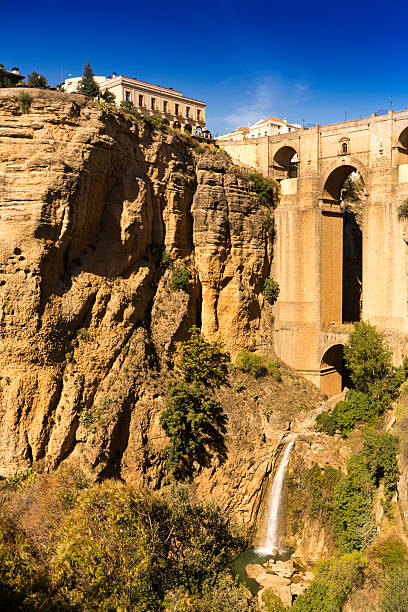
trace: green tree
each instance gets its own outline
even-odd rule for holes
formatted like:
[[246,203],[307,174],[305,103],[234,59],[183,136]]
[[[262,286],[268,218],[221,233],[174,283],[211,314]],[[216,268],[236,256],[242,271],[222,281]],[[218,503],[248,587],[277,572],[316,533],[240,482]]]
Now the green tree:
[[344,357],[346,365],[350,371],[351,379],[355,386],[359,391],[366,392],[370,391],[370,385],[388,376],[392,373],[391,359],[391,351],[386,348],[382,337],[373,326],[365,322],[360,322],[355,324],[354,331],[350,334],[349,341],[344,348]]
[[32,72],[32,73],[28,75],[27,79],[27,83],[29,87],[34,88],[46,88],[48,84],[48,82],[46,78],[35,71]]
[[197,462],[201,465],[205,465],[210,455],[208,448],[217,448],[220,460],[225,452],[222,435],[225,431],[225,418],[220,404],[211,397],[208,392],[196,383],[179,382],[173,385],[170,390],[166,408],[161,415],[160,422],[170,442],[165,450],[167,458],[167,471],[174,471],[174,475],[178,478],[190,475],[194,472],[194,463]]
[[390,514],[391,502],[396,491],[400,473],[398,465],[397,455],[398,451],[398,441],[391,433],[377,433],[376,431],[368,429],[363,434],[363,455],[366,461],[368,471],[372,478],[374,484],[377,488],[383,479],[385,500],[383,504],[386,514]]
[[97,96],[99,92],[99,88],[94,78],[93,72],[89,60],[84,67],[83,76],[77,87],[77,92],[88,97],[93,98]]
[[208,342],[203,336],[198,327],[194,326],[190,330],[190,338],[183,345],[180,358],[177,364],[184,374],[186,382],[190,383],[194,381],[210,388],[217,388],[227,383],[229,356],[222,352],[222,344],[215,342]]
[[336,492],[334,512],[334,527],[335,541],[342,553],[365,549],[371,542],[376,534],[375,518],[372,511],[374,494],[372,480],[369,472],[362,456],[359,454],[351,456],[347,463],[347,476],[340,481]]

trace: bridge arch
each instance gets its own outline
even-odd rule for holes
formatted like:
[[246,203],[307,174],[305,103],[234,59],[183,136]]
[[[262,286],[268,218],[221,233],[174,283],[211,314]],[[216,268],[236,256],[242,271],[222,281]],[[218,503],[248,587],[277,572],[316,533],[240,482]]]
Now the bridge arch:
[[329,397],[337,395],[341,393],[346,385],[347,379],[343,353],[344,345],[340,344],[335,344],[326,349],[321,357],[320,374],[320,390]]
[[320,186],[320,190],[322,199],[328,201],[339,202],[341,198],[341,189],[346,179],[355,171],[359,172],[364,181],[364,184],[367,186],[369,178],[369,174],[367,169],[360,161],[348,156],[347,160],[348,164],[340,164],[336,162],[333,164],[323,173]]
[[284,145],[277,150],[274,155],[272,166],[275,174],[275,178],[279,179],[290,178],[295,178],[298,176],[299,164],[299,160],[298,153],[295,148],[289,145]]
[[[358,204],[359,200],[358,191],[354,192],[355,202],[349,200],[346,206],[340,207],[342,199],[342,189],[347,178],[354,172],[358,171],[364,182],[367,174],[361,164],[351,159],[349,164],[336,165],[330,168],[323,176],[321,212],[321,324],[323,330],[328,329],[332,323],[347,323],[359,321],[361,317],[362,305],[363,273],[363,244],[361,214],[361,208]],[[353,194],[350,183],[348,193]]]
[[398,140],[398,165],[403,165],[408,164],[408,127],[406,127],[401,133]]

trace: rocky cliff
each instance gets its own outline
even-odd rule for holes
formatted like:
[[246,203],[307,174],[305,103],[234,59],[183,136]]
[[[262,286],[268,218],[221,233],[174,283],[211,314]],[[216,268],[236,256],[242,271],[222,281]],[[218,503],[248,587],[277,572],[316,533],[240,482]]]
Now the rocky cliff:
[[[262,283],[269,270],[269,251],[259,203],[251,182],[231,169],[228,158],[211,150],[198,151],[189,139],[119,115],[108,116],[96,105],[80,97],[36,91],[28,113],[23,113],[12,89],[0,91],[0,287],[1,371],[0,472],[3,477],[34,463],[42,469],[53,469],[69,459],[90,470],[96,477],[113,475],[157,487],[164,476],[162,450],[167,441],[158,423],[169,384],[174,379],[173,355],[192,324],[198,323],[207,337],[221,341],[233,355],[242,347],[270,346],[271,308],[261,296]],[[249,516],[253,514],[253,497],[271,466],[271,447],[261,449],[263,408],[242,416],[242,396],[237,414],[231,417],[227,434],[240,442],[232,445],[222,474],[226,477],[219,489],[230,507],[244,507]],[[191,277],[187,290],[172,290],[171,273],[159,264],[164,250],[171,255],[174,265],[188,269]],[[259,473],[248,487],[247,502],[230,490],[250,469]],[[313,398],[319,394],[305,383]],[[232,414],[237,408],[235,399],[229,408]],[[247,444],[249,455],[241,452]]]

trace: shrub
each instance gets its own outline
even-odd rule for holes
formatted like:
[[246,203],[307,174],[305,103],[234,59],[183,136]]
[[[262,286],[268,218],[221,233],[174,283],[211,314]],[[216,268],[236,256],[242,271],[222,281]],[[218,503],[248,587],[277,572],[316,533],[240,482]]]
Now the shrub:
[[88,341],[90,339],[90,335],[88,329],[82,327],[78,329],[76,335],[77,339],[84,341]]
[[194,463],[197,462],[202,465],[208,462],[209,448],[222,448],[222,434],[225,430],[225,418],[220,404],[216,401],[203,389],[196,384],[189,384],[185,382],[179,382],[172,386],[168,395],[167,406],[161,415],[160,422],[166,434],[170,439],[170,443],[165,450],[167,461],[166,467],[168,471],[172,471],[177,479],[192,474],[194,470]]
[[365,422],[378,413],[377,407],[375,403],[369,395],[355,390],[350,390],[347,394],[345,400],[339,401],[331,412],[324,412],[318,415],[316,419],[317,429],[330,435],[334,435],[337,429],[345,437],[352,431],[357,423]]
[[191,276],[189,271],[183,267],[174,267],[172,271],[172,275],[171,288],[178,291],[181,290],[186,290],[188,286],[189,282]]
[[134,107],[134,105],[132,101],[128,101],[122,100],[120,103],[120,108],[123,109],[132,110]]
[[363,434],[363,448],[362,452],[366,462],[367,468],[376,487],[378,487],[382,479],[384,483],[384,497],[383,504],[384,510],[389,517],[391,506],[391,502],[397,488],[400,472],[398,466],[397,454],[398,450],[398,441],[391,433],[378,433],[372,430],[366,430]]
[[263,591],[262,596],[262,600],[265,606],[266,612],[284,612],[286,609],[279,597],[275,594],[273,590],[268,588]]
[[8,484],[16,486],[17,490],[21,491],[30,486],[36,479],[38,475],[33,469],[34,468],[30,467],[23,470],[19,471],[12,475],[7,478],[7,482]]
[[344,348],[344,357],[347,368],[349,369],[351,378],[357,390],[364,392],[369,392],[370,385],[390,375],[392,371],[391,362],[391,351],[385,348],[382,336],[368,323],[360,322],[355,324],[354,331],[350,334],[349,341]]
[[112,397],[105,396],[98,405],[92,405],[90,408],[84,407],[80,413],[79,422],[89,429],[93,432],[97,431],[96,430],[96,425],[99,421],[103,414],[107,411],[109,407],[114,401]]
[[272,277],[268,277],[265,281],[262,293],[266,299],[270,304],[274,304],[278,297],[280,290],[279,284]]
[[28,114],[32,103],[33,97],[29,94],[25,92],[21,92],[17,97],[17,100],[19,104],[21,112],[24,114]]
[[381,604],[381,612],[406,612],[408,609],[408,567],[404,565],[393,570],[387,580],[383,589]]
[[293,612],[342,612],[343,608],[352,589],[357,588],[363,584],[367,569],[367,563],[364,557],[360,553],[355,552],[336,558],[329,559],[318,564],[316,574],[310,586],[304,595],[299,596],[296,600],[292,608]]
[[21,610],[28,611],[44,609],[48,601],[50,605],[51,594],[49,581],[46,574],[46,569],[40,563],[22,532],[17,529],[6,517],[0,515],[0,606],[2,610]]
[[207,581],[204,587],[202,596],[199,601],[199,608],[200,612],[254,612],[257,610],[256,605],[247,589],[235,578],[228,572],[224,570],[217,578],[216,582],[211,581]]
[[335,541],[342,553],[365,549],[371,542],[376,534],[376,524],[372,509],[374,493],[372,479],[362,456],[360,454],[351,456],[347,463],[347,476],[340,481],[336,491],[334,513],[334,529]]
[[251,353],[245,349],[242,349],[238,355],[235,365],[237,369],[243,372],[253,375],[256,379],[262,376],[266,376],[267,372],[267,368],[265,364],[262,356],[256,353]]
[[248,176],[254,183],[255,190],[258,195],[260,203],[265,205],[272,206],[276,206],[278,198],[278,187],[273,180],[263,176],[261,173],[252,173]]
[[160,267],[165,270],[171,268],[172,266],[172,260],[170,254],[163,250],[160,261]]
[[222,344],[215,342],[209,342],[205,340],[198,327],[193,326],[190,331],[190,339],[183,344],[180,358],[177,364],[184,374],[185,380],[189,383],[194,381],[207,387],[216,388],[227,383],[228,375],[228,365],[229,359],[228,355],[222,352]]
[[280,368],[280,364],[279,361],[275,360],[268,360],[266,363],[266,367],[268,376],[272,376],[271,377],[278,382],[282,382],[282,376]]
[[408,561],[408,551],[402,540],[395,537],[389,537],[380,541],[372,548],[372,552],[376,558],[380,561],[386,571],[389,572],[402,565],[406,564]]
[[408,219],[408,199],[407,199],[398,207],[397,212],[398,220],[404,220]]
[[115,95],[111,92],[108,90],[104,90],[103,92],[99,92],[98,95],[98,100],[105,102],[108,105],[115,105],[116,99]]

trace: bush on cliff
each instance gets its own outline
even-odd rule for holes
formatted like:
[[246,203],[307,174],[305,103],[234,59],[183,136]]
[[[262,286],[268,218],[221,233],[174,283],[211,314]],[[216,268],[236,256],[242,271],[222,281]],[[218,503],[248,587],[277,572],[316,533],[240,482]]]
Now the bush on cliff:
[[407,612],[408,608],[408,565],[402,565],[402,566],[395,568],[389,575],[384,586],[381,603],[381,612]]
[[369,429],[363,432],[363,448],[362,453],[374,486],[378,487],[381,480],[384,485],[384,499],[382,503],[385,513],[390,517],[391,503],[392,499],[397,490],[397,487],[400,474],[397,457],[398,449],[398,441],[391,433],[379,433]]
[[338,557],[323,561],[318,564],[316,573],[314,579],[304,595],[299,596],[296,600],[292,608],[293,612],[342,612],[343,608],[352,589],[357,588],[363,584],[367,570],[367,562],[361,553],[355,552]]
[[279,283],[271,277],[267,277],[269,278],[265,279],[264,286],[262,292],[265,298],[270,304],[274,304],[278,298],[280,290]]
[[256,353],[252,353],[245,349],[242,349],[238,355],[235,364],[235,366],[239,371],[250,374],[256,378],[257,378],[269,375],[278,382],[282,380],[282,376],[280,370],[280,363],[276,360],[270,360],[266,361],[262,355]]
[[354,331],[350,334],[349,341],[344,348],[344,358],[346,365],[350,372],[351,379],[356,389],[363,392],[370,392],[370,385],[388,377],[392,372],[391,355],[391,351],[384,346],[384,342],[382,336],[377,332],[375,328],[368,323],[362,321],[355,324]]
[[276,183],[271,179],[266,177],[260,173],[250,173],[249,178],[253,181],[256,193],[258,194],[259,200],[261,204],[274,207],[277,203],[278,197],[278,187]]
[[171,288],[177,291],[182,290],[186,290],[188,286],[189,282],[191,276],[189,270],[183,267],[172,267],[172,273]]
[[226,384],[228,377],[228,370],[229,356],[222,352],[222,344],[217,342],[208,342],[203,336],[198,327],[194,326],[190,329],[190,338],[183,345],[181,352],[180,358],[177,364],[180,369],[184,374],[185,381],[189,383],[194,381],[210,388],[218,388],[222,385]]
[[376,534],[376,525],[373,510],[374,489],[371,476],[368,470],[362,454],[351,456],[347,463],[347,476],[340,481],[336,492],[334,512],[334,533],[336,543],[342,553],[352,552],[354,550],[363,550],[371,543]]
[[347,393],[346,399],[338,403],[331,412],[324,412],[317,416],[316,423],[318,430],[333,436],[337,429],[346,437],[354,428],[356,424],[366,422],[376,416],[380,416],[391,407],[393,399],[397,396],[399,388],[406,378],[407,374],[404,368],[393,368],[391,361],[391,351],[386,348],[382,336],[368,323],[355,323],[354,331],[350,335],[349,342],[344,348],[344,359],[355,387]]
[[220,404],[212,398],[210,394],[196,383],[191,384],[184,382],[179,382],[171,387],[168,398],[166,408],[162,413],[159,421],[170,441],[165,450],[167,470],[179,478],[192,475],[195,461],[201,465],[207,465],[211,450],[218,450],[219,454],[223,452],[223,440],[222,435],[225,431],[225,425],[226,419]]
[[[188,486],[172,487],[163,495],[129,487],[118,481],[109,481],[83,489],[80,485],[73,489],[70,481],[68,491],[69,503],[60,504],[64,483],[52,475],[43,476],[22,493],[9,491],[0,495],[2,514],[0,518],[0,609],[30,611],[51,610],[132,610],[141,612],[164,611],[167,595],[178,594],[177,603],[184,600],[202,604],[196,608],[208,612],[227,612],[224,603],[245,601],[244,592],[229,575],[228,566],[232,559],[243,551],[247,543],[216,504],[194,500]],[[230,586],[232,592],[223,594],[221,590]],[[19,528],[13,523],[20,520]]]
[[213,452],[217,452],[219,461],[225,458],[225,448],[223,438],[225,431],[226,417],[219,402],[212,397],[212,390],[227,383],[229,356],[222,352],[222,344],[215,342],[208,342],[197,327],[193,326],[190,331],[190,338],[183,345],[177,365],[184,375],[184,381],[172,385],[169,392],[166,407],[159,421],[170,441],[164,452],[167,458],[166,468],[178,479],[193,475],[194,464],[207,465]]

